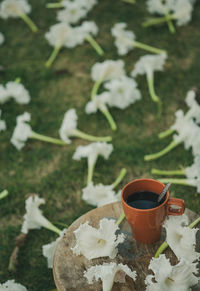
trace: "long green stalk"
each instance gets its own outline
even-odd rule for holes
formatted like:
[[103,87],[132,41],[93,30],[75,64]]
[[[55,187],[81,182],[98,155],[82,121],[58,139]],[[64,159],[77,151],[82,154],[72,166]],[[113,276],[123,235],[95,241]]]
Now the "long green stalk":
[[24,13],[20,15],[21,19],[24,20],[24,21],[29,27],[33,32],[37,32],[38,30],[37,26],[36,26],[32,20],[25,14]]
[[4,190],[0,193],[0,200],[6,197],[7,195],[8,197],[8,191],[6,189]]
[[177,18],[175,16],[170,14],[170,15],[162,17],[151,18],[144,22],[142,24],[143,27],[147,27],[155,25],[164,23],[170,21],[168,20],[173,20]]
[[144,156],[144,160],[147,161],[154,160],[159,158],[163,156],[167,153],[169,152],[180,144],[182,142],[178,142],[172,141],[167,147],[162,150],[158,152],[153,154],[147,155]]
[[147,51],[150,52],[158,54],[164,53],[167,51],[163,50],[147,45],[140,42],[134,41],[134,47],[136,47]]
[[48,68],[50,68],[52,64],[57,56],[61,48],[61,46],[57,46],[59,47],[55,47],[50,56],[48,60],[46,61],[45,66]]
[[122,169],[121,169],[120,173],[114,182],[113,184],[112,182],[112,189],[116,188],[118,185],[123,179],[127,172],[128,171],[124,168]]
[[87,186],[92,182],[94,170],[96,163],[96,159],[92,164],[89,160],[88,158],[88,171],[87,182]]
[[46,8],[49,8],[51,9],[54,8],[52,9],[57,8],[63,8],[64,7],[62,3],[61,2],[59,3],[48,3],[46,4]]
[[91,99],[92,101],[97,94],[99,89],[99,88],[101,85],[103,81],[101,79],[99,80],[98,80],[95,82],[91,92]]
[[159,133],[158,137],[161,139],[166,137],[169,136],[174,133],[174,130],[172,129],[167,129],[167,130],[160,133]]
[[166,171],[168,170],[163,170],[155,169],[155,168],[151,170],[152,175],[153,174],[160,175],[172,176],[170,175],[185,175],[185,169],[179,170],[172,170]]
[[74,137],[78,137],[86,140],[96,142],[94,141],[99,142],[97,141],[104,142],[108,142],[112,140],[112,137],[110,136],[101,137],[97,137],[92,135],[87,134],[77,129],[76,129],[73,134]]
[[[167,250],[168,245],[169,246],[167,242],[165,241],[158,249],[156,252],[155,256],[153,257],[158,258],[159,256],[159,255],[163,253],[166,248]],[[189,225],[188,227],[192,229],[193,228],[200,222],[200,217],[198,218]]]
[[167,23],[170,33],[174,34],[176,30],[175,31],[175,26],[173,24],[172,20],[170,19],[170,15],[167,11],[166,15],[167,19]]
[[122,211],[120,216],[116,222],[115,224],[119,226],[123,220],[124,220],[125,216],[124,212]]
[[50,143],[61,145],[65,145],[67,144],[63,141],[59,139],[54,138],[43,135],[33,132],[31,137],[29,138],[34,139],[47,142]]
[[163,179],[159,179],[160,182],[165,183],[171,182],[173,184],[186,186],[195,187],[197,187],[193,184],[195,183],[190,182],[186,179],[181,179],[167,178],[165,179],[164,177]]
[[103,109],[100,108],[100,110],[104,115],[108,121],[110,126],[113,131],[115,131],[117,128],[117,126],[114,120],[107,107],[105,105]]
[[90,35],[89,34],[86,38],[86,39],[95,50],[96,51],[98,55],[102,56],[104,53],[104,51],[103,50],[93,37]]
[[162,115],[161,114],[162,108],[162,104],[160,98],[156,95],[154,87],[154,78],[153,73],[151,77],[150,78],[147,74],[147,81],[149,92],[153,102],[157,103],[158,107],[158,116]]

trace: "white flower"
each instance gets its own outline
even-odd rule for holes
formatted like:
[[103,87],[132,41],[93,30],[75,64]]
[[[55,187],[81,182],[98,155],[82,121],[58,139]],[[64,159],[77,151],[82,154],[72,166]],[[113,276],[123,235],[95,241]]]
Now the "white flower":
[[175,1],[174,2],[174,7],[173,11],[175,16],[177,20],[177,25],[180,26],[187,24],[190,20],[191,20],[192,16],[193,7],[190,1],[191,0],[177,0]]
[[3,0],[0,5],[0,16],[5,19],[10,18],[8,17],[12,17],[14,18],[19,17],[24,14],[29,14],[31,11],[31,7],[29,3],[25,0]]
[[188,119],[193,118],[194,118],[196,123],[200,123],[200,106],[196,100],[196,95],[194,90],[189,90],[191,91],[188,91],[186,98],[186,104],[188,105],[189,109],[187,113],[186,112],[186,116]]
[[125,75],[124,64],[125,63],[121,60],[114,61],[112,60],[108,60],[101,63],[95,63],[92,68],[91,71],[92,79],[95,81],[101,80],[102,82],[116,78],[118,78]]
[[74,29],[69,25],[65,23],[59,23],[50,27],[50,31],[45,34],[45,37],[48,41],[51,46],[56,47],[61,47],[63,46],[71,48],[75,47],[78,43],[79,45],[79,41],[74,33]]
[[65,9],[59,10],[57,16],[57,20],[61,22],[65,22],[71,24],[75,24],[81,19],[87,16],[87,10],[83,7],[82,7],[78,1],[63,1],[63,6],[64,4]]
[[124,29],[128,26],[127,25],[126,23],[116,23],[111,30],[111,33],[114,38],[115,36],[115,44],[117,48],[119,56],[120,55],[124,55],[128,53],[132,48],[133,50],[135,37],[134,32],[130,31]]
[[76,239],[76,244],[72,250],[74,254],[79,255],[84,255],[88,260],[96,258],[108,256],[113,259],[117,254],[118,250],[117,249],[118,244],[123,242],[125,238],[123,234],[116,235],[115,232],[120,228],[115,224],[115,220],[111,220],[104,218],[99,221],[99,230],[91,226],[86,222],[80,225],[74,232]]
[[85,21],[79,26],[74,28],[74,34],[75,34],[77,39],[79,39],[79,44],[82,44],[87,38],[88,37],[94,35],[92,36],[96,36],[98,32],[98,28],[94,21]]
[[55,251],[58,243],[64,234],[67,230],[68,229],[62,229],[64,230],[60,232],[60,236],[54,241],[49,244],[48,244],[42,246],[42,250],[43,256],[47,258],[47,259],[48,268],[53,268],[53,260]]
[[86,104],[85,111],[87,114],[96,113],[98,109],[104,111],[106,108],[106,104],[107,104],[110,97],[110,94],[107,92],[102,92],[104,93],[94,96],[94,98]]
[[3,284],[0,284],[0,290],[3,291],[27,291],[27,289],[25,287],[18,283],[15,283],[15,280],[9,280]]
[[[180,261],[176,266],[171,266],[170,261],[163,254],[156,258],[152,258],[149,267],[154,273],[154,276],[149,274],[146,278],[145,282],[147,286],[146,291],[176,291],[178,290],[183,291],[187,291],[191,290],[190,287],[195,285],[198,283],[198,279],[193,273],[197,272],[197,268],[195,264],[192,264],[185,261]],[[151,280],[154,279],[154,281]]]
[[11,138],[11,143],[19,150],[20,150],[24,147],[26,142],[28,138],[32,136],[33,132],[29,124],[26,123],[29,122],[31,118],[31,117],[30,113],[26,112],[23,114],[18,116],[17,119],[17,124],[13,132],[13,134]]
[[2,45],[4,43],[5,39],[4,35],[0,32],[0,45]]
[[129,78],[125,76],[122,77],[118,79],[114,79],[110,81],[105,83],[104,87],[108,90],[109,94],[109,99],[107,96],[107,104],[111,107],[116,107],[120,109],[124,109],[128,107],[130,105],[141,99],[141,95],[140,91],[136,88],[137,85],[135,81],[131,78]]
[[102,287],[103,291],[106,291],[111,290],[112,287],[114,282],[126,283],[125,282],[125,276],[127,275],[133,279],[134,281],[136,278],[136,272],[131,270],[127,265],[119,264],[114,263],[116,262],[113,262],[109,263],[104,263],[101,265],[96,265],[91,267],[86,271],[84,273],[84,277],[86,277],[89,283],[90,284],[91,284],[95,281],[101,280],[102,282]]
[[174,141],[180,143],[180,142],[184,142],[185,149],[189,149],[191,146],[194,155],[200,155],[200,128],[192,119],[188,119],[187,114],[185,116],[182,110],[178,110],[175,114],[176,115],[176,119],[175,123],[170,127],[178,133],[174,135],[173,136]]
[[49,229],[56,232],[60,234],[60,230],[59,230],[51,224],[51,222],[43,216],[42,212],[39,208],[39,206],[45,203],[45,200],[39,197],[37,196],[39,195],[32,195],[25,201],[26,207],[26,213],[24,216],[24,221],[21,230],[21,232],[27,234],[30,229],[39,229],[42,227]]
[[72,136],[77,128],[77,121],[78,117],[76,113],[75,109],[70,109],[65,113],[64,118],[62,122],[61,127],[59,130],[59,134],[62,140],[69,144],[71,143],[71,139],[70,141],[69,137]]
[[192,180],[194,184],[197,188],[198,193],[200,193],[200,156],[195,156],[194,158],[194,162],[191,166],[186,168],[185,171],[186,176],[189,182]]
[[174,0],[164,0],[166,1],[158,0],[147,0],[147,8],[150,13],[156,13],[162,15],[163,15],[170,12],[174,6]]
[[101,184],[94,185],[92,181],[87,187],[83,188],[82,191],[83,194],[81,198],[89,204],[98,207],[103,206],[103,205],[119,201],[120,199],[120,198],[115,192],[112,185],[104,185],[100,183]]
[[196,234],[198,229],[192,229],[188,227],[188,218],[185,214],[181,216],[169,216],[165,221],[164,226],[166,230],[166,240],[168,244],[178,258],[179,259],[184,259],[185,261],[192,262],[200,258],[200,253],[199,255],[196,251],[195,253],[196,238]]
[[105,158],[103,159],[108,159],[113,149],[113,148],[112,144],[109,144],[105,142],[95,142],[85,146],[78,146],[73,156],[74,161],[75,160],[79,160],[82,158],[88,158],[88,164],[89,164],[93,165],[96,161],[99,155],[100,155]]
[[167,55],[166,53],[163,53],[159,55],[152,55],[150,54],[143,56],[136,62],[134,70],[131,72],[131,76],[135,77],[139,74],[147,74],[148,77],[151,78],[154,71],[163,71],[163,69]]
[[7,93],[8,93],[6,89],[5,89],[3,85],[0,85],[0,104],[3,104],[9,100],[9,97]]
[[25,104],[29,103],[31,98],[27,89],[20,83],[15,82],[11,81],[6,84],[5,88],[7,91],[7,95],[14,98],[17,103],[21,104]]
[[[5,121],[0,119],[0,132],[3,131],[7,130],[6,129],[6,125]],[[1,119],[1,114],[2,112],[0,109],[0,117]]]

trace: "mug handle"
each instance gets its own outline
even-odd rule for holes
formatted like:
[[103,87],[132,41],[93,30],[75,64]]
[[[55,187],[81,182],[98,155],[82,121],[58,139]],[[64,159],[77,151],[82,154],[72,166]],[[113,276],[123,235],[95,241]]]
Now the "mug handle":
[[[184,213],[185,209],[185,201],[183,199],[175,198],[169,198],[168,202],[167,203],[167,215],[172,215],[176,216],[181,215]],[[171,207],[172,205],[179,206],[179,209],[174,209]]]

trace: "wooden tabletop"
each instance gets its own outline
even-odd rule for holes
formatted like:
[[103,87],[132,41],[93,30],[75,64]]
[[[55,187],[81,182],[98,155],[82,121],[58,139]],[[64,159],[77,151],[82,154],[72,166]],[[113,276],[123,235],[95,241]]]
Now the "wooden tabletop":
[[[55,282],[58,290],[61,291],[101,291],[102,289],[101,281],[95,283],[91,285],[88,284],[87,279],[83,276],[83,272],[91,266],[112,261],[107,257],[90,260],[89,262],[83,255],[78,256],[74,255],[70,248],[75,246],[75,237],[73,231],[77,229],[81,224],[88,221],[91,226],[98,228],[99,226],[99,219],[100,221],[103,217],[116,219],[120,216],[122,209],[120,201],[93,210],[80,217],[72,224],[59,242],[56,249],[54,257],[53,273]],[[138,276],[135,282],[126,275],[126,283],[122,284],[118,283],[114,283],[112,291],[130,291],[134,290],[142,291],[146,289],[144,281],[146,277],[150,272],[148,266],[151,259],[155,254],[156,251],[165,239],[165,234],[163,229],[160,241],[149,245],[146,245],[138,243],[133,239],[130,227],[127,221],[125,220],[121,223],[120,228],[126,236],[124,243],[118,245],[118,254],[112,262],[127,264],[132,270],[136,270]],[[170,259],[172,264],[177,263],[177,259],[169,247],[165,252],[166,256]],[[187,214],[190,223],[198,217],[195,213],[188,209],[184,212]],[[197,251],[200,252],[200,231],[197,232]],[[193,291],[200,291],[200,283],[199,285],[192,288]]]

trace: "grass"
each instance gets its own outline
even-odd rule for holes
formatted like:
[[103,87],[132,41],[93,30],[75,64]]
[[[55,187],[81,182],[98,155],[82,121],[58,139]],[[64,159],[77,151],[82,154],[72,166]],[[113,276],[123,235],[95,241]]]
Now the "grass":
[[[12,278],[26,286],[29,291],[49,291],[55,288],[51,270],[47,269],[46,259],[42,255],[42,245],[50,242],[56,239],[56,235],[44,229],[30,231],[24,248],[20,253],[17,272],[13,274],[9,273],[8,268],[9,257],[15,244],[15,238],[20,231],[24,213],[24,202],[28,193],[37,193],[46,200],[46,204],[42,207],[45,216],[54,223],[58,222],[70,225],[76,218],[93,208],[81,201],[81,190],[86,183],[87,171],[87,164],[85,160],[78,162],[71,159],[77,145],[86,143],[75,138],[70,145],[63,147],[30,140],[20,153],[10,144],[10,138],[16,122],[16,116],[26,111],[30,112],[32,116],[31,123],[32,127],[36,132],[58,138],[58,131],[65,111],[70,108],[76,108],[79,118],[79,129],[94,135],[104,136],[112,134],[113,139],[114,151],[108,161],[99,159],[95,169],[94,182],[108,184],[113,182],[122,167],[127,168],[128,172],[121,186],[134,178],[151,177],[151,168],[176,169],[190,165],[193,160],[191,151],[185,151],[182,145],[161,159],[150,162],[144,162],[144,155],[158,151],[164,147],[170,142],[170,138],[163,140],[158,140],[158,133],[168,128],[173,123],[175,111],[179,108],[187,110],[184,100],[188,90],[198,86],[200,69],[199,57],[200,37],[199,25],[200,13],[200,3],[196,4],[192,21],[186,26],[177,28],[176,35],[171,35],[168,31],[167,25],[145,29],[141,27],[142,21],[149,16],[145,6],[145,1],[139,1],[134,5],[126,4],[119,0],[113,5],[111,1],[101,0],[89,15],[88,20],[95,20],[100,29],[97,39],[105,51],[105,57],[99,57],[87,43],[74,49],[62,49],[51,69],[47,70],[44,65],[52,50],[45,39],[44,34],[52,24],[56,23],[56,11],[44,8],[47,1],[42,1],[31,0],[32,10],[31,17],[39,27],[39,32],[35,34],[31,33],[26,25],[19,19],[0,20],[0,27],[6,38],[5,44],[0,47],[0,83],[5,83],[18,77],[30,92],[32,99],[29,105],[19,105],[11,101],[1,106],[3,117],[7,123],[8,130],[0,135],[1,152],[0,159],[0,182],[1,190],[8,189],[10,195],[0,202],[0,283]],[[118,130],[112,133],[103,115],[99,113],[89,116],[85,114],[84,107],[89,98],[93,83],[90,76],[91,66],[96,62],[106,59],[119,59],[109,30],[117,22],[128,22],[128,28],[134,30],[137,40],[156,47],[167,50],[169,55],[164,73],[155,73],[155,81],[156,91],[163,101],[163,114],[160,120],[156,119],[156,105],[151,102],[144,75],[137,78],[138,84],[142,94],[142,100],[125,110],[111,109],[112,114],[118,126]],[[187,207],[196,212],[200,213],[200,199],[194,188],[177,186],[172,186],[171,190],[174,195],[185,199]],[[123,58],[126,64],[127,74],[133,69],[135,63],[145,52],[136,48]]]

